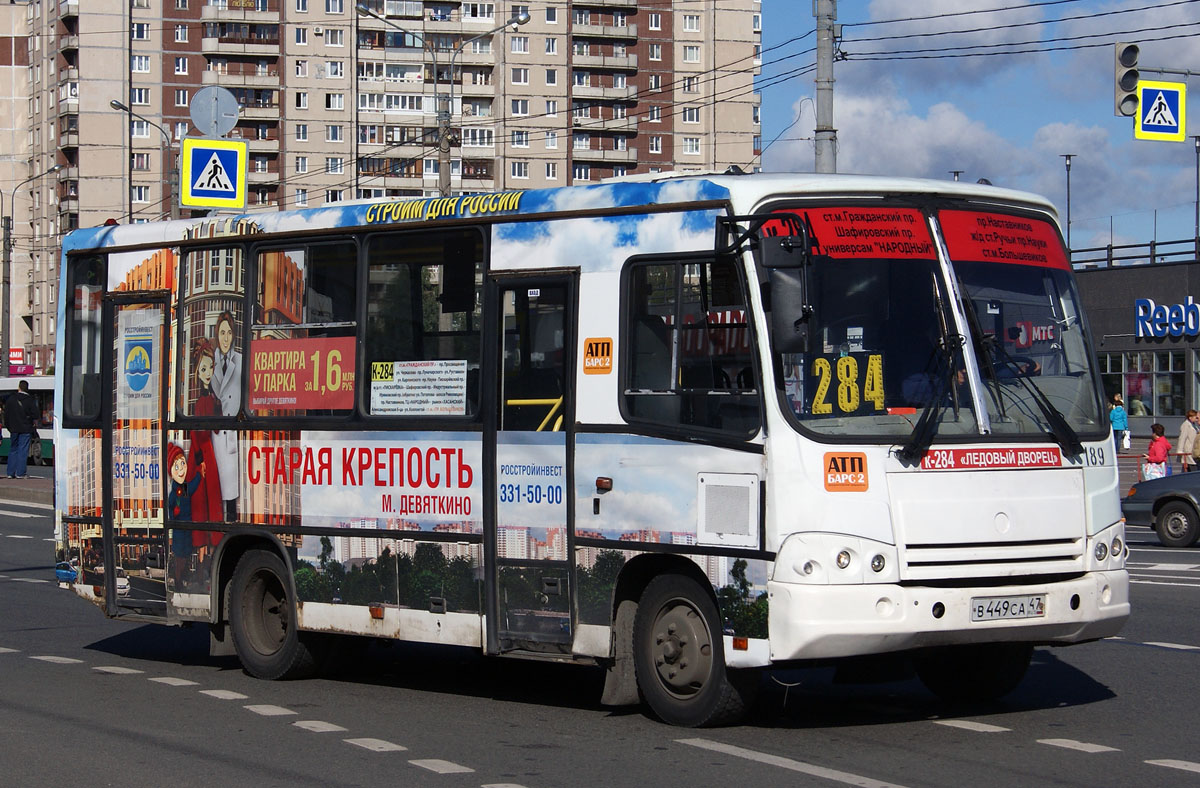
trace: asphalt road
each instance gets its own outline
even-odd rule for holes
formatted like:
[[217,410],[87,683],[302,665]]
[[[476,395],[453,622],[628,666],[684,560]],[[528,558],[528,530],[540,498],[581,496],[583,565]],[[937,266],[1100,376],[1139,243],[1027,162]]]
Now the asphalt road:
[[602,677],[594,670],[511,660],[485,660],[470,650],[376,645],[353,657],[344,675],[298,682],[264,682],[247,677],[232,658],[209,658],[206,631],[117,622],[53,583],[50,511],[24,504],[0,501],[0,784],[13,788],[63,783],[93,786],[526,786],[885,786],[1193,786],[1200,783],[1200,754],[1196,731],[1200,658],[1200,550],[1170,551],[1157,547],[1144,529],[1132,529],[1135,616],[1120,638],[1063,649],[1039,649],[1025,683],[1001,704],[953,709],[938,703],[914,679],[855,685],[836,683],[829,669],[790,672],[770,680],[750,721],[734,729],[688,730],[664,726],[635,711],[613,711],[597,705]]

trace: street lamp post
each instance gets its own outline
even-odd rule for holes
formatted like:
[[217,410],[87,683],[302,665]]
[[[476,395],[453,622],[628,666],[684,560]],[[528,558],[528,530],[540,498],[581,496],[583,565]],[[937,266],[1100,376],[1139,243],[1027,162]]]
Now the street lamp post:
[[1192,137],[1195,143],[1196,159],[1196,193],[1195,216],[1195,233],[1194,237],[1196,258],[1200,262],[1200,135]]
[[449,69],[450,88],[448,98],[444,100],[438,89],[440,82],[437,64],[436,47],[431,44],[424,35],[409,31],[369,8],[364,3],[358,3],[355,10],[359,15],[371,17],[405,34],[421,40],[423,47],[429,51],[433,62],[435,99],[437,110],[439,177],[439,192],[441,196],[449,196],[451,191],[451,131],[450,124],[453,100],[454,64],[459,53],[470,43],[510,27],[515,30],[517,26],[530,22],[530,14],[523,12],[514,16],[501,25],[463,41],[455,47],[452,53]]
[[1078,154],[1059,154],[1064,158],[1066,175],[1066,244],[1069,255],[1071,252],[1071,199],[1070,182],[1071,160]]
[[171,193],[169,213],[171,219],[179,219],[179,211],[178,206],[179,192],[177,180],[178,173],[172,162],[172,146],[170,134],[159,124],[154,122],[135,112],[128,106],[114,98],[109,103],[112,108],[118,111],[124,112],[154,127],[162,134],[164,146],[163,151],[163,165]]
[[[10,288],[11,282],[11,267],[13,243],[12,234],[13,218],[4,207],[4,192],[0,190],[0,226],[2,226],[2,237],[0,243],[2,250],[2,284],[0,284],[0,300],[3,306],[3,321],[0,327],[0,376],[8,378],[10,371],[9,352],[10,348],[11,316]],[[10,193],[8,206],[15,209],[15,197],[21,187],[45,176],[62,170],[64,165],[56,164],[45,171],[25,179],[16,185]]]

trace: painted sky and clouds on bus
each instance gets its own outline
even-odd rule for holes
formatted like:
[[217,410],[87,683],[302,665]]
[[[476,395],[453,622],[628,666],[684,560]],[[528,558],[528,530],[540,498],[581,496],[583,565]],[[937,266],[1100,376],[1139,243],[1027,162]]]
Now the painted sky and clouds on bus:
[[[1066,176],[1062,154],[1076,154],[1071,169],[1072,245],[1077,248],[1109,244],[1111,226],[1115,243],[1147,243],[1153,238],[1157,210],[1157,239],[1174,240],[1193,237],[1196,193],[1196,148],[1190,135],[1200,134],[1200,83],[1192,79],[1185,143],[1134,141],[1131,120],[1113,115],[1113,41],[1138,42],[1143,78],[1183,81],[1185,77],[1149,73],[1148,67],[1200,70],[1200,3],[1195,0],[945,0],[844,0],[836,5],[846,59],[835,62],[834,124],[838,131],[838,172],[951,178],[950,170],[961,170],[964,181],[986,178],[996,185],[1038,191],[1053,200],[1065,216]],[[766,171],[813,171],[815,34],[811,2],[763,0],[762,130]],[[1018,52],[958,58],[951,54]]]

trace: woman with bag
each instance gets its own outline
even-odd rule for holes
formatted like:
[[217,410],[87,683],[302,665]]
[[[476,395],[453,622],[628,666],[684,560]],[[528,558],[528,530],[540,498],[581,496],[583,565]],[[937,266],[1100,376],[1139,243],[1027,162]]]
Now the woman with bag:
[[1125,410],[1121,394],[1117,393],[1113,395],[1110,405],[1109,416],[1117,446],[1127,451],[1130,449],[1130,436],[1128,430],[1128,415]]
[[1159,422],[1151,425],[1152,436],[1147,453],[1143,455],[1143,480],[1161,478],[1166,477],[1167,463],[1171,448],[1171,444],[1165,437],[1165,428]]

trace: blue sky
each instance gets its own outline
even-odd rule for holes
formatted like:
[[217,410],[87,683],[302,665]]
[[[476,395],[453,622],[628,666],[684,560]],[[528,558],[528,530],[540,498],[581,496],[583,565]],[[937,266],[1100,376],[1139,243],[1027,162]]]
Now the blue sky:
[[[1133,120],[1113,115],[1113,41],[1139,42],[1143,78],[1187,82],[1184,76],[1149,73],[1151,67],[1200,71],[1200,3],[1195,0],[932,0],[843,0],[836,4],[846,58],[835,63],[834,125],[838,131],[837,167],[843,172],[951,178],[950,170],[963,170],[963,180],[986,178],[996,185],[1036,191],[1055,201],[1065,218],[1066,176],[1062,154],[1076,154],[1071,166],[1071,238],[1074,248],[1117,243],[1136,243],[1191,238],[1195,232],[1196,148],[1191,136],[1183,143],[1133,140]],[[816,62],[811,0],[763,0],[763,122],[764,170],[813,171],[814,72],[806,70],[787,79],[775,78]],[[867,59],[898,49],[937,49],[926,54],[948,54],[948,48],[983,44],[1023,50],[1068,47],[1059,51],[980,57],[909,59]],[[1191,77],[1187,134],[1200,134],[1200,79]],[[865,40],[918,33],[935,35],[885,40]]]

